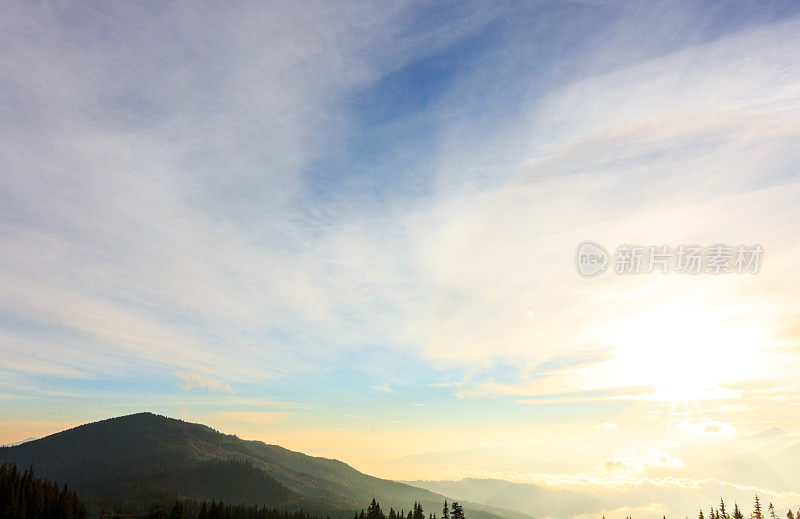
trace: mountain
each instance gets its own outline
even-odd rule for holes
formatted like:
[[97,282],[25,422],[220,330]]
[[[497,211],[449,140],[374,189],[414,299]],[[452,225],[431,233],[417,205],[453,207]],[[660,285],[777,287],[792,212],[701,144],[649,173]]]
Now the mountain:
[[777,427],[770,427],[772,428],[762,431],[762,432],[752,436],[748,439],[764,442],[770,442],[782,439],[790,435],[789,433]]
[[754,434],[741,436],[717,443],[699,443],[673,447],[670,451],[671,455],[684,461],[686,465],[676,468],[668,467],[652,468],[648,475],[655,477],[680,477],[701,480],[713,474],[715,478],[733,484],[788,491],[793,491],[800,481],[796,474],[796,468],[800,462],[800,437],[775,427]]
[[503,507],[522,512],[538,517],[569,517],[599,511],[609,504],[597,498],[561,489],[553,489],[526,483],[515,483],[503,480],[466,478],[458,481],[412,481],[407,483],[412,485],[450,496],[456,499],[461,499],[467,496],[472,500],[485,505],[495,507]]
[[[316,515],[351,518],[355,510],[363,509],[374,496],[384,508],[407,509],[417,500],[429,511],[439,511],[445,497],[430,491],[364,474],[337,460],[309,456],[258,441],[244,441],[233,435],[226,435],[205,426],[147,413],[139,413],[88,424],[15,446],[0,448],[0,461],[14,462],[21,467],[33,466],[38,476],[66,483],[84,499],[96,504],[112,502],[140,506],[153,501],[181,497],[284,508],[290,510],[303,509]],[[525,516],[468,503],[464,506],[470,519],[499,519]]]
[[[800,481],[796,468],[800,463],[800,436],[777,428],[770,428],[757,433],[718,441],[695,442],[669,447],[669,456],[682,462],[675,465],[645,466],[641,473],[633,472],[623,474],[629,481],[622,483],[616,474],[607,472],[598,460],[594,470],[585,470],[585,478],[564,479],[564,488],[554,488],[549,485],[518,483],[493,479],[466,479],[458,481],[410,481],[406,483],[459,499],[468,495],[471,500],[489,506],[498,506],[543,518],[566,519],[576,517],[651,516],[655,505],[662,507],[657,516],[677,517],[692,516],[699,507],[705,507],[722,499],[741,505],[752,502],[754,490],[765,503],[774,502],[775,506],[783,509],[779,516],[784,518],[787,506],[796,506],[794,495]],[[509,467],[503,451],[486,451],[497,452],[498,466]],[[532,465],[527,459],[519,467],[524,470],[532,466],[546,474],[541,464]],[[566,463],[564,472],[550,471],[550,475],[569,474],[570,467]],[[431,453],[434,460],[438,453]]]
[[32,441],[36,439],[35,437],[30,437],[20,441],[12,443],[1,445],[0,446],[1,447],[10,447],[20,445],[24,443]]

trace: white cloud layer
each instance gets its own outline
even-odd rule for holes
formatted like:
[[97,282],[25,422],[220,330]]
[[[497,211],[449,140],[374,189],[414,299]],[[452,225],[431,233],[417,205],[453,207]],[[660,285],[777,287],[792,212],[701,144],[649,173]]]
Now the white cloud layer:
[[195,373],[186,373],[179,371],[175,371],[175,375],[185,382],[183,389],[187,391],[197,388],[198,389],[204,389],[213,392],[220,392],[233,393],[233,391],[229,385],[224,383],[220,380],[202,376]]

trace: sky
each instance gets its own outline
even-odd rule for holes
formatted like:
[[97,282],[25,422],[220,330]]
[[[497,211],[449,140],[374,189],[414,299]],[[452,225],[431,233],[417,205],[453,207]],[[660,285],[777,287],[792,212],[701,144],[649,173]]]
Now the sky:
[[[797,269],[800,210],[800,61],[800,5],[794,2],[283,2],[226,4],[90,2],[79,4],[3,2],[0,31],[0,445],[100,419],[144,410],[206,424],[226,432],[344,461],[373,475],[395,479],[486,477],[645,494],[645,486],[691,489],[706,484],[751,492],[753,483],[715,465],[712,448],[744,442],[773,427],[800,434],[800,274]],[[624,246],[759,245],[764,251],[757,273],[616,274],[613,252]],[[576,271],[575,249],[586,240],[602,245],[612,256],[608,271],[588,278]],[[759,490],[796,504],[796,483],[765,479]],[[641,509],[657,513],[661,502],[647,494]]]

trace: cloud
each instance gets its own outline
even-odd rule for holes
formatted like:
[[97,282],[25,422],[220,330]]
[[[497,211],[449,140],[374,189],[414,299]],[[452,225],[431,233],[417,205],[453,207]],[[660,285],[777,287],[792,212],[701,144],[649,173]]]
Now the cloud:
[[677,425],[686,432],[692,435],[730,437],[735,434],[735,426],[729,423],[720,421],[688,422],[684,421]]
[[[597,382],[568,366],[544,371],[546,382],[531,382],[534,371],[555,358],[578,359],[616,339],[602,334],[603,324],[642,306],[683,292],[668,285],[712,284],[704,280],[602,279],[591,285],[574,274],[571,252],[587,236],[612,246],[624,239],[653,240],[650,230],[657,224],[659,245],[690,239],[724,239],[734,227],[737,239],[773,242],[768,252],[777,272],[795,252],[782,235],[795,214],[796,184],[781,168],[795,158],[793,134],[798,102],[790,93],[800,72],[789,57],[797,42],[796,20],[756,27],[681,47],[650,48],[630,61],[630,42],[610,40],[602,47],[602,61],[589,51],[567,57],[583,74],[545,82],[546,74],[520,75],[517,86],[527,101],[497,98],[520,106],[509,121],[486,114],[486,126],[463,114],[462,106],[483,106],[487,69],[464,69],[421,116],[436,137],[419,159],[433,178],[430,188],[413,197],[387,186],[382,197],[370,197],[366,179],[353,179],[351,198],[339,196],[310,166],[337,155],[362,119],[347,100],[398,71],[481,31],[498,12],[467,12],[445,30],[403,32],[410,12],[350,6],[342,11],[281,8],[281,12],[214,12],[204,24],[210,45],[182,21],[186,12],[176,4],[157,14],[129,6],[108,14],[124,22],[124,42],[88,30],[74,51],[51,36],[61,21],[47,10],[19,10],[19,33],[5,34],[8,55],[27,55],[26,66],[8,63],[19,99],[5,99],[20,130],[2,135],[12,174],[2,176],[2,188],[26,216],[17,224],[6,218],[2,277],[6,305],[40,331],[24,335],[24,345],[55,349],[55,338],[70,337],[84,345],[74,362],[89,373],[103,351],[166,367],[176,362],[197,372],[255,382],[304,371],[324,371],[358,349],[403,350],[439,369],[464,370],[471,381],[457,390],[461,396],[480,397],[501,394],[538,398],[571,392],[570,401],[622,387],[642,387],[641,379],[610,384],[624,366],[597,359]],[[520,367],[519,382],[473,385],[503,362]],[[622,13],[640,30],[663,27],[663,19],[634,10]],[[483,66],[499,67],[530,58],[499,53]],[[388,172],[403,166],[390,154],[375,158]],[[59,96],[41,88],[41,75],[58,80]],[[762,305],[782,315],[780,290]],[[753,281],[713,291],[750,293]],[[352,20],[371,20],[358,38],[352,36]],[[674,14],[669,23],[690,23],[691,18]],[[557,69],[561,64],[543,60],[538,67]],[[285,22],[294,30],[270,30]],[[26,29],[47,37],[29,38]]]
[[[611,245],[629,240],[676,244],[689,239],[706,241],[735,236],[770,242],[777,255],[788,257],[794,247],[770,237],[782,225],[776,221],[751,225],[741,207],[745,196],[758,200],[759,214],[784,220],[767,206],[788,208],[789,197],[797,196],[797,185],[792,180],[767,190],[783,164],[792,163],[797,157],[788,140],[795,130],[782,113],[799,111],[795,98],[787,95],[800,73],[766,43],[769,33],[788,46],[795,42],[797,21],[740,34],[585,79],[555,90],[531,116],[530,134],[542,137],[532,142],[528,157],[511,182],[442,203],[451,219],[443,216],[453,234],[462,233],[441,277],[436,315],[429,327],[426,353],[437,360],[482,366],[498,359],[519,359],[519,363],[540,364],[560,353],[584,350],[614,339],[599,332],[616,319],[618,329],[627,325],[620,317],[672,296],[666,282],[704,287],[704,280],[605,277],[592,285],[574,275],[571,254],[581,239],[592,238]],[[549,380],[569,389],[584,389],[594,380],[587,376],[571,378],[563,372]],[[516,317],[533,292],[540,306],[531,309],[546,325],[540,326]],[[747,150],[762,138],[771,151],[756,155]],[[618,205],[615,199],[636,194],[637,203]],[[731,171],[740,171],[726,189],[720,189]],[[762,125],[763,118],[775,118],[772,130]],[[747,290],[740,280],[729,279],[739,291]],[[748,68],[755,63],[770,79]],[[778,304],[787,294],[770,296]],[[690,223],[696,218],[704,224],[698,228]],[[714,298],[700,305],[717,306]],[[419,220],[437,221],[436,215]],[[624,378],[636,375],[630,368]],[[752,61],[741,56],[751,52]]]
[[371,386],[372,389],[376,391],[395,395],[399,394],[398,392],[390,387],[386,384],[382,384],[384,385],[376,386]]
[[617,455],[607,458],[601,463],[601,467],[610,474],[642,475],[646,473],[649,468],[661,468],[676,469],[685,467],[685,463],[679,458],[674,457],[659,449],[651,449],[644,452],[626,455]]
[[269,424],[285,422],[292,413],[288,412],[253,412],[249,411],[245,412],[226,412],[222,413],[221,418],[228,421],[252,424]]
[[[121,28],[113,38],[86,25],[65,32],[72,43],[60,40],[64,21],[56,11],[18,6],[11,15],[20,22],[3,34],[4,55],[26,56],[26,68],[17,59],[3,62],[13,87],[0,92],[16,131],[3,133],[0,142],[7,166],[0,178],[0,190],[15,202],[0,219],[7,247],[1,257],[0,279],[6,290],[2,305],[14,305],[16,315],[38,329],[22,338],[29,350],[65,337],[79,338],[83,348],[73,359],[91,377],[96,356],[113,349],[116,356],[167,369],[173,362],[205,373],[258,381],[288,373],[321,370],[344,352],[387,335],[376,331],[394,321],[390,293],[407,274],[392,255],[402,244],[361,227],[371,219],[389,222],[388,215],[375,215],[376,203],[364,203],[363,212],[339,199],[318,194],[312,166],[349,145],[342,139],[357,132],[350,97],[403,67],[475,33],[497,15],[490,8],[459,14],[446,29],[406,30],[415,12],[410,6],[373,10],[353,5],[334,10],[322,3],[316,6],[208,11],[192,24],[184,6],[109,8],[103,12]],[[43,86],[42,78],[59,85],[58,95]],[[247,354],[248,363],[228,354],[231,348]],[[353,23],[364,29],[355,37]]]
[[197,388],[198,389],[204,389],[213,393],[222,392],[233,394],[233,391],[229,385],[222,382],[221,380],[202,376],[195,373],[185,373],[181,371],[176,371],[173,373],[185,382],[183,389],[187,391]]

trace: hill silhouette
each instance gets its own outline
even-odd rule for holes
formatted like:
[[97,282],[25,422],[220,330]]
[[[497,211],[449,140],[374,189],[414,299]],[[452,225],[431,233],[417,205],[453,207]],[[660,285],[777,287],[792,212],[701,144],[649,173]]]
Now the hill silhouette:
[[[438,511],[445,497],[430,491],[366,475],[337,460],[314,457],[258,441],[247,441],[217,431],[209,427],[149,413],[140,413],[87,424],[16,446],[0,448],[0,461],[13,462],[22,467],[32,466],[40,476],[66,483],[83,498],[94,503],[112,502],[143,506],[155,500],[184,498],[283,508],[289,510],[303,509],[316,515],[348,518],[375,498],[386,507],[407,508],[419,501],[427,510]],[[469,519],[496,519],[512,515],[480,505],[466,504]]]

